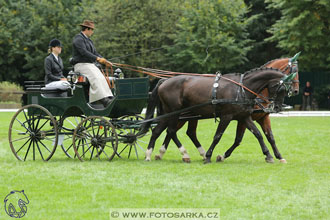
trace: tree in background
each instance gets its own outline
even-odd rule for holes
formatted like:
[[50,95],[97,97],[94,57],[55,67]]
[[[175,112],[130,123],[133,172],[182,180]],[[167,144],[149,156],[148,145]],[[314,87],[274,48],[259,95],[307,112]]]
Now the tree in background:
[[270,3],[269,7],[280,10],[282,15],[281,17],[269,30],[272,36],[267,39],[270,41],[278,42],[278,47],[292,55],[298,51],[302,51],[302,55],[299,59],[299,66],[301,70],[330,70],[330,55],[329,57],[330,45],[329,37],[330,35],[330,22],[329,18],[330,10],[330,0],[301,0],[297,1],[281,0],[266,0],[267,3]]
[[249,19],[244,19],[244,15],[248,11],[243,1],[237,1],[225,0],[221,1],[213,0],[204,0],[196,1],[186,1],[184,6],[185,10],[177,25],[177,31],[171,37],[176,45],[168,48],[168,55],[169,61],[173,69],[177,71],[204,73],[214,73],[219,70],[224,73],[231,71],[237,71],[238,66],[242,65],[247,61],[246,57],[247,53],[250,49],[247,28]]
[[44,80],[44,59],[47,55],[48,44],[51,39],[56,38],[60,39],[63,45],[63,48],[61,56],[66,67],[69,66],[69,58],[72,52],[72,39],[74,35],[79,29],[78,24],[82,22],[83,10],[82,5],[86,5],[86,2],[79,0],[66,1],[66,0],[53,1],[41,0],[14,0],[8,1],[4,0],[0,0],[1,5],[0,12],[1,19],[0,24],[1,31],[0,38],[0,72],[1,70],[0,80],[13,81],[19,82],[22,84],[24,80]]
[[[248,25],[249,38],[253,40],[253,43],[251,43],[252,49],[248,53],[248,61],[244,66],[246,69],[250,69],[258,67],[273,59],[279,58],[286,54],[280,48],[276,48],[277,42],[272,42],[264,40],[272,35],[267,31],[276,21],[280,19],[280,10],[272,8],[267,8],[267,4],[262,0],[243,0],[249,8],[249,10],[246,16],[251,19],[252,22]],[[289,54],[289,56],[293,56],[295,54]]]
[[[330,10],[330,2],[326,0],[303,0],[299,1],[277,0],[266,0],[267,5],[261,0],[152,0],[74,0],[70,1],[64,0],[53,1],[45,0],[0,0],[0,29],[0,81],[15,81],[22,84],[24,80],[43,80],[44,76],[43,63],[46,56],[49,41],[55,37],[61,40],[64,46],[61,56],[67,69],[71,66],[68,61],[72,54],[72,39],[79,31],[79,24],[85,19],[95,20],[96,24],[95,33],[92,38],[99,52],[111,61],[139,66],[186,72],[213,73],[219,70],[223,72],[242,72],[253,67],[257,67],[272,59],[287,55],[291,56],[299,51],[303,52],[299,60],[301,70],[330,70],[330,58],[328,54],[330,43],[327,39],[330,33],[328,17]],[[252,6],[248,12],[245,3]]]
[[[181,3],[184,1],[172,0],[163,1],[155,0],[138,0],[134,1],[124,0],[97,0],[92,8],[87,9],[87,13],[91,19],[96,22],[96,28],[93,36],[93,40],[99,52],[107,58],[114,62],[154,68],[166,68],[167,64],[164,61],[165,54],[164,46],[171,45],[173,41],[169,37],[175,32],[175,24],[181,14]],[[127,72],[125,76],[131,76]]]

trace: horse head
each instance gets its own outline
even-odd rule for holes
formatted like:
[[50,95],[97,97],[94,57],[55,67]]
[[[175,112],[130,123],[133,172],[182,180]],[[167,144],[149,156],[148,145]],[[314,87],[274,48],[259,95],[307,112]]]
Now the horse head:
[[296,73],[295,77],[292,80],[292,94],[294,95],[298,95],[299,93],[299,83],[298,64],[298,59],[301,52],[300,52],[296,54],[291,58],[285,58],[277,59],[270,61],[262,66],[263,67],[269,67],[276,68],[282,71],[284,74],[289,75],[293,73]]
[[279,112],[282,110],[282,105],[284,101],[285,96],[289,96],[292,92],[293,86],[292,88],[293,81],[295,78],[297,74],[297,72],[295,72],[288,75],[284,75],[284,76],[280,78],[281,79],[273,84],[270,84],[268,88],[269,92],[269,95],[272,107],[274,111]]

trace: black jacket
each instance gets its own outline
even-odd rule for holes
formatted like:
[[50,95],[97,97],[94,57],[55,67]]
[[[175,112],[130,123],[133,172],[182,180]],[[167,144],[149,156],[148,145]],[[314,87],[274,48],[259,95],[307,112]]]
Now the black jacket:
[[50,55],[46,57],[44,62],[45,76],[45,84],[47,84],[54,81],[58,81],[62,78],[64,78],[63,71],[63,63],[61,58],[59,56],[58,58],[58,62],[55,57],[52,53]]
[[99,54],[98,54],[93,44],[92,40],[88,38],[81,32],[74,37],[73,42],[73,58],[72,63],[73,65],[77,63],[91,63],[95,62],[97,57],[103,57]]

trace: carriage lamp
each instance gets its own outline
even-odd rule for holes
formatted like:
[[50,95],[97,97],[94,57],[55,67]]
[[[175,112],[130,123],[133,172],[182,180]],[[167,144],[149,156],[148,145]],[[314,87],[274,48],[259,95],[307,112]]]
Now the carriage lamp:
[[68,74],[67,78],[68,82],[75,83],[77,82],[77,77],[76,73],[75,73],[71,70]]
[[123,79],[124,77],[124,75],[121,69],[119,68],[117,68],[114,73],[114,77],[117,78]]

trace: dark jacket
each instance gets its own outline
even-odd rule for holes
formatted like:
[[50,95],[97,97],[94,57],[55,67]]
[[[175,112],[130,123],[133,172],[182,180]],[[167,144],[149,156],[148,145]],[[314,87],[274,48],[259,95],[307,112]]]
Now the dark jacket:
[[97,57],[103,57],[99,54],[98,54],[93,44],[92,40],[87,37],[81,32],[74,37],[73,42],[73,58],[72,63],[73,65],[77,63],[91,63],[95,62]]
[[310,87],[305,87],[303,93],[304,91],[303,95],[305,95],[305,92],[309,93],[309,95],[312,95],[313,91],[313,89],[310,85]]
[[59,56],[58,58],[58,62],[55,57],[52,53],[50,55],[46,57],[44,62],[45,76],[45,84],[47,84],[54,81],[58,81],[62,78],[65,78],[63,74],[63,63],[61,58]]

